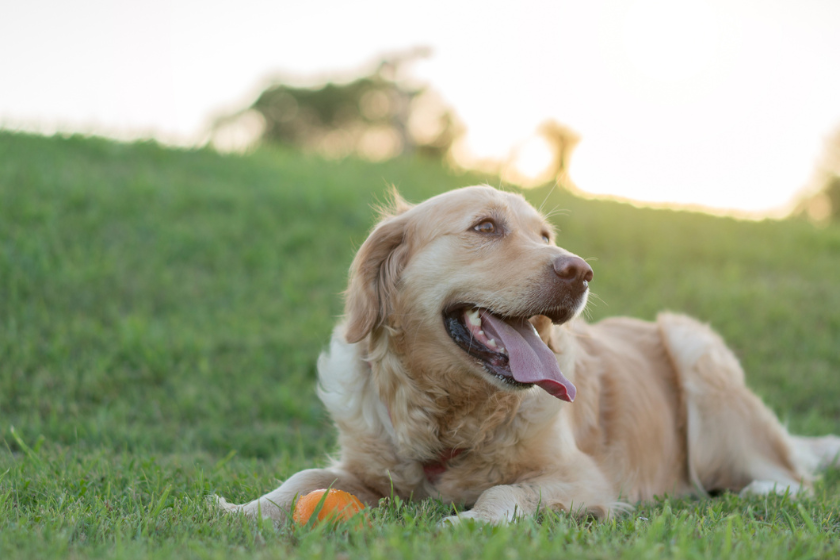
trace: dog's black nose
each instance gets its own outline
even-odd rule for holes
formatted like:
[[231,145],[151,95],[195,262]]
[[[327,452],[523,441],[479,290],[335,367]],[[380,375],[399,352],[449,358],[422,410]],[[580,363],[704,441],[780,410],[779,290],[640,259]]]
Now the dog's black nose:
[[590,282],[593,278],[594,274],[591,268],[582,258],[575,256],[561,256],[554,260],[553,267],[556,274],[560,279],[568,282],[578,284],[582,282]]

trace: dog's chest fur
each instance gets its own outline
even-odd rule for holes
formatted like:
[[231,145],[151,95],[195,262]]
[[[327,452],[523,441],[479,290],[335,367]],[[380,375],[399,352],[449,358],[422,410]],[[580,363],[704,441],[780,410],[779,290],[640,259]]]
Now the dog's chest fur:
[[[441,365],[435,378],[447,380],[445,384],[429,384],[428,379],[405,370],[393,352],[376,353],[375,343],[366,349],[344,342],[340,326],[335,332],[329,351],[319,358],[319,394],[339,428],[340,460],[344,467],[363,474],[365,484],[385,495],[394,492],[404,497],[434,497],[470,504],[487,488],[521,479],[529,471],[538,472],[541,467],[532,460],[530,465],[522,465],[517,457],[542,457],[546,448],[553,448],[551,427],[560,410],[555,400],[537,389],[520,393],[496,391],[485,382]],[[443,469],[423,469],[438,461]],[[440,462],[441,456],[450,456],[454,450],[456,457]],[[429,470],[441,471],[429,477]]]

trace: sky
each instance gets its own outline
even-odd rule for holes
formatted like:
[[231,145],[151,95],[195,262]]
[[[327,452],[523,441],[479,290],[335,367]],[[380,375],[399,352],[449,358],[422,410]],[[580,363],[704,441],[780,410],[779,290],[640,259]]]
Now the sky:
[[809,185],[826,139],[840,124],[840,3],[836,0],[612,0],[517,2],[435,0],[413,3],[378,0],[332,1],[211,1],[1,0],[0,15],[0,126],[10,129],[89,132],[122,138],[153,137],[168,143],[189,145],[203,141],[213,117],[245,107],[275,76],[308,85],[327,78],[347,79],[372,68],[381,54],[421,46],[431,47],[432,56],[414,64],[412,74],[432,87],[456,110],[467,128],[466,146],[477,157],[505,157],[513,146],[527,145],[538,125],[549,117],[574,129],[582,139],[571,160],[570,176],[583,192],[661,203],[667,202],[772,214],[789,205],[797,192]]

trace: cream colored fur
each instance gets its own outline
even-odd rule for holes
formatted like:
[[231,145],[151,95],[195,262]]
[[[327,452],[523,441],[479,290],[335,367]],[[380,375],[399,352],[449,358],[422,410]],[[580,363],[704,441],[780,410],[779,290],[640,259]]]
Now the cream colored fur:
[[[350,492],[372,506],[393,492],[405,499],[436,498],[471,508],[447,521],[471,518],[493,523],[509,521],[542,508],[609,516],[639,501],[666,494],[676,496],[718,490],[749,492],[808,492],[817,470],[836,463],[840,445],[838,437],[808,438],[791,436],[768,409],[746,386],[739,362],[715,331],[691,318],[663,313],[652,323],[626,318],[609,319],[593,325],[576,318],[557,326],[535,311],[548,296],[545,287],[552,259],[571,254],[555,245],[550,225],[522,197],[487,187],[467,187],[411,207],[397,197],[354,259],[347,295],[347,317],[336,328],[328,350],[318,359],[319,395],[338,428],[340,453],[330,468],[300,471],[271,493],[241,506],[218,499],[223,509],[283,521],[297,496],[330,485]],[[529,316],[544,342],[553,350],[563,373],[578,387],[575,403],[564,403],[538,388],[512,390],[497,381],[451,340],[442,323],[445,306],[467,301],[508,316]],[[428,480],[422,467],[450,448],[463,450],[438,477]],[[475,232],[473,225],[487,215],[506,225],[506,236],[491,238]],[[569,302],[578,314],[586,301]]]

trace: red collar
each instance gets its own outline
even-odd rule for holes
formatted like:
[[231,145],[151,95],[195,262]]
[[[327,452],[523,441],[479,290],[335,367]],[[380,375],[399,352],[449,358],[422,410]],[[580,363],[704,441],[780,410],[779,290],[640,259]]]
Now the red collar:
[[452,448],[442,451],[436,461],[427,462],[422,465],[427,480],[431,483],[435,483],[439,476],[443,474],[447,469],[447,463],[462,453],[465,450],[461,448]]

